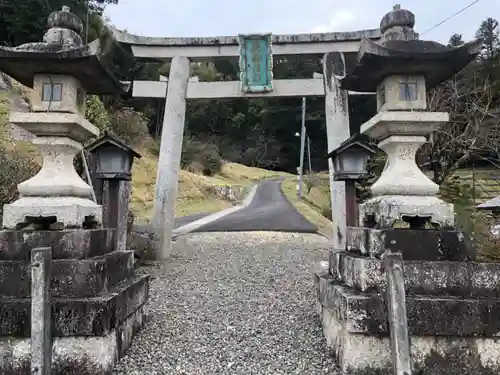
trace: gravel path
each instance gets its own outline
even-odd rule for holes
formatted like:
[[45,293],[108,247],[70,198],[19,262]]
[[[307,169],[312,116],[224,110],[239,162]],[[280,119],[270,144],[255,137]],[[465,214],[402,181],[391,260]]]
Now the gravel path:
[[[309,234],[248,232],[244,233],[213,233],[193,234],[177,240],[167,276],[157,278],[152,282],[150,299],[147,310],[149,317],[147,325],[135,339],[126,356],[119,363],[114,374],[146,374],[151,375],[188,374],[192,375],[231,374],[260,375],[324,374],[336,375],[333,360],[328,356],[315,305],[313,274],[319,263],[327,259],[329,241],[321,236]],[[149,268],[141,270],[157,274],[157,269]]]

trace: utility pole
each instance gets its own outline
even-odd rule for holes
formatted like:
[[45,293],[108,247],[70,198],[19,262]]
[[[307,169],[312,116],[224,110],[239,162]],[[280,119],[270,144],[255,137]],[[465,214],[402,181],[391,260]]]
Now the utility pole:
[[299,171],[299,183],[298,190],[297,194],[299,199],[302,199],[302,192],[303,170],[305,149],[306,133],[305,121],[306,105],[306,99],[304,96],[302,99],[302,114],[301,137],[300,154]]
[[307,145],[308,157],[309,169],[309,173],[312,173],[312,169],[311,152],[311,147],[310,138],[308,134],[307,137]]

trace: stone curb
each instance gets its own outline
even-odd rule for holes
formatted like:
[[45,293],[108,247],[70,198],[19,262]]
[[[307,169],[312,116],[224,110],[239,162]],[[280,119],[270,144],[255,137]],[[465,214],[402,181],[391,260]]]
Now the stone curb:
[[177,228],[173,229],[173,239],[177,237],[194,231],[202,226],[207,224],[218,220],[228,215],[238,211],[247,207],[250,205],[254,198],[258,188],[258,183],[251,188],[249,192],[243,200],[240,205],[235,206],[219,212],[214,213],[199,219]]

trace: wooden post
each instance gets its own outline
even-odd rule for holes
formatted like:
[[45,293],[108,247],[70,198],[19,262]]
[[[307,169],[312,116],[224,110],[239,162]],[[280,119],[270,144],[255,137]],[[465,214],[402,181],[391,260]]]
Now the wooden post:
[[89,163],[90,177],[92,180],[92,185],[94,190],[96,201],[97,204],[102,205],[103,197],[103,180],[95,177],[97,165],[96,164],[95,157],[91,154],[89,154]]
[[102,189],[101,194],[102,214],[102,224],[104,228],[112,228],[113,224],[113,220],[112,215],[113,210],[111,196],[111,191],[110,184],[109,180],[102,179],[102,185],[101,183]]
[[125,180],[121,180],[118,184],[118,191],[117,198],[118,202],[117,207],[117,223],[115,236],[116,240],[116,250],[127,250],[127,240],[128,222],[129,208],[131,196],[131,190],[132,186],[131,181]]
[[394,370],[394,375],[412,375],[412,370],[410,344],[408,329],[405,288],[404,281],[403,259],[401,253],[387,253],[382,256],[384,264],[387,282],[387,297],[390,331],[392,355]]
[[42,375],[51,375],[51,369],[52,347],[51,324],[51,313],[50,290],[51,268],[52,256],[50,247],[34,248],[31,253],[31,374]]
[[169,258],[171,250],[172,233],[174,225],[174,214],[180,168],[180,163],[185,121],[187,87],[190,71],[190,59],[183,56],[177,56],[172,59],[167,88],[165,107],[162,129],[160,152],[157,171],[156,187],[153,216],[152,221],[155,238],[155,260],[165,260]]
[[345,182],[346,194],[346,225],[349,227],[356,227],[358,222],[357,217],[357,210],[356,191],[355,180],[349,180]]
[[[344,141],[349,138],[349,124],[348,91],[341,89],[339,79],[346,75],[345,61],[343,53],[339,52],[332,52],[324,55],[323,60],[323,73],[325,92],[325,107],[328,154],[335,149]],[[332,216],[333,226],[333,250],[345,250],[346,246],[346,190],[345,183],[341,181],[334,181],[334,171],[332,159],[329,157],[329,166]]]
[[127,246],[127,239],[128,219],[131,190],[131,182],[126,180],[116,180],[111,179],[107,180],[104,180],[102,197],[103,211],[103,226],[109,228],[115,229],[115,250],[126,250]]

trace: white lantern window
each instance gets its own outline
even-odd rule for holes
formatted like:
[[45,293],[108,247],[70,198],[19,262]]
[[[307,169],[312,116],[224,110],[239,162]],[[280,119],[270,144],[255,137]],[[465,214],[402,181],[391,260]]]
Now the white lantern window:
[[417,101],[418,97],[417,96],[417,83],[413,82],[400,82],[399,87],[399,97],[401,101]]
[[45,102],[58,102],[62,101],[62,84],[60,83],[44,83],[43,85],[42,96],[42,101]]

